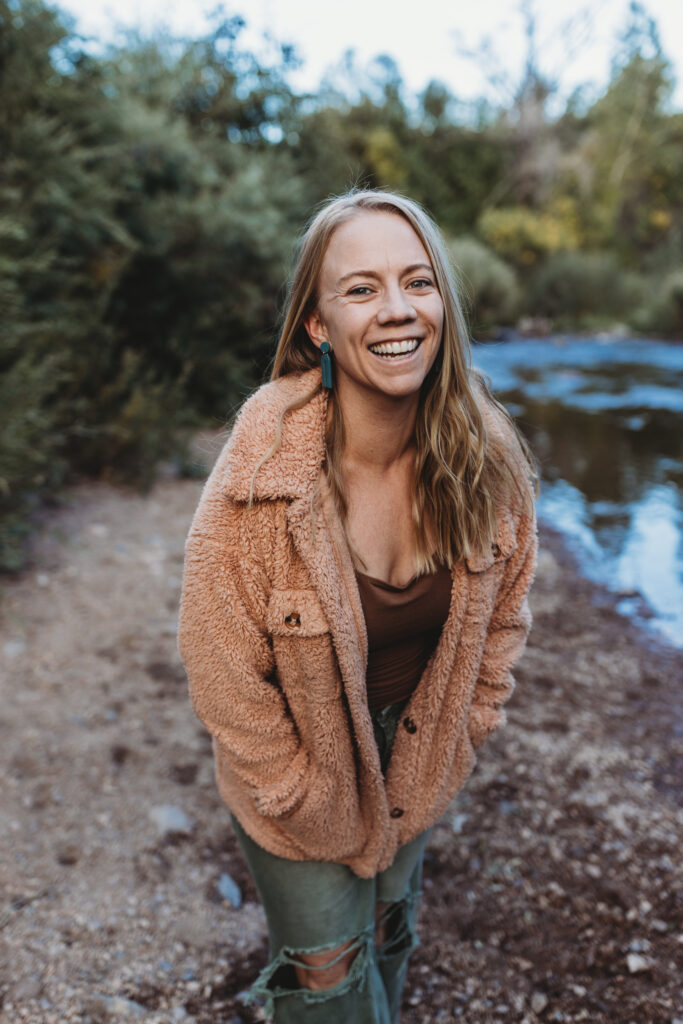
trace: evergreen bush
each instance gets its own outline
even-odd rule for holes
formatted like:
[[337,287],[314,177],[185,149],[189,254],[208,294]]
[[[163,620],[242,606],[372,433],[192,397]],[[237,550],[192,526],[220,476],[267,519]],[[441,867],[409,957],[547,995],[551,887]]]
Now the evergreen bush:
[[559,252],[551,255],[531,278],[525,297],[526,310],[531,314],[546,316],[561,323],[573,323],[577,326],[596,318],[626,322],[641,302],[644,285],[639,277],[622,269],[612,255],[603,253],[571,252]]
[[521,293],[515,272],[488,247],[475,238],[465,237],[449,242],[449,251],[461,283],[461,288],[466,304],[473,333],[488,332],[496,326],[511,325],[514,321],[521,297]]

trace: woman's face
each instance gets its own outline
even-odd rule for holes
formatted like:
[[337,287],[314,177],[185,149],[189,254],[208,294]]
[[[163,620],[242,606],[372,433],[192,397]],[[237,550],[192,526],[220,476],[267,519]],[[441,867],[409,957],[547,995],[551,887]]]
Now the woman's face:
[[421,241],[408,222],[399,215],[382,211],[359,211],[334,231],[324,258],[318,284],[318,310],[305,322],[308,333],[317,346],[327,339],[333,351],[336,387],[342,392],[349,388],[401,398],[417,394],[437,355],[441,342],[444,311],[430,259]]

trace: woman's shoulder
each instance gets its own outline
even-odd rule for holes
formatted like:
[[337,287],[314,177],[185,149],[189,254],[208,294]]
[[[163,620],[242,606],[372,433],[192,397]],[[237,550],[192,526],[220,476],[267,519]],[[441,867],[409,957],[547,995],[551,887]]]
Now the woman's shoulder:
[[518,513],[533,513],[534,496],[537,476],[533,456],[529,447],[508,412],[493,396],[482,379],[478,377],[472,384],[485,429],[485,440],[488,458],[497,466],[496,476],[498,480],[495,488],[498,504]]
[[472,381],[472,388],[484,425],[489,445],[500,454],[524,464],[528,467],[528,461],[524,452],[518,430],[509,414],[505,409],[493,396],[483,380],[478,376]]
[[[290,489],[292,472],[319,460],[324,419],[323,399],[319,389],[320,371],[315,369],[301,374],[285,376],[264,384],[249,396],[240,408],[212,474],[214,485],[238,500],[248,500],[252,492],[252,483],[257,483],[253,497],[287,497]],[[260,465],[273,446],[281,430],[281,440],[278,449],[259,470]],[[297,403],[309,395],[312,399],[297,409]],[[283,414],[293,405],[295,410],[283,420]],[[257,480],[252,479],[258,469]]]

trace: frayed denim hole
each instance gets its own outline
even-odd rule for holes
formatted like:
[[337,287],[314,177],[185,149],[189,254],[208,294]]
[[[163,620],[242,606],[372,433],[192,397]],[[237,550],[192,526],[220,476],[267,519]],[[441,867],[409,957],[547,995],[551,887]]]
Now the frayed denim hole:
[[328,962],[321,965],[305,965],[307,970],[324,970],[336,963],[352,950],[357,950],[346,977],[338,984],[327,989],[313,990],[299,985],[294,970],[294,966],[303,966],[297,955],[320,953],[337,948],[349,939],[331,945],[297,949],[283,949],[266,967],[257,978],[248,995],[247,1002],[263,1002],[266,1014],[270,1016],[274,1015],[274,1001],[279,997],[298,997],[309,1003],[321,1002],[344,994],[354,987],[361,991],[367,976],[367,967],[374,941],[374,925],[352,938],[354,944],[343,950]]
[[386,924],[388,933],[387,938],[376,947],[377,956],[384,959],[398,954],[411,952],[418,944],[417,936],[410,922],[411,913],[418,897],[412,894],[403,900],[392,902],[384,910],[377,921],[376,927]]

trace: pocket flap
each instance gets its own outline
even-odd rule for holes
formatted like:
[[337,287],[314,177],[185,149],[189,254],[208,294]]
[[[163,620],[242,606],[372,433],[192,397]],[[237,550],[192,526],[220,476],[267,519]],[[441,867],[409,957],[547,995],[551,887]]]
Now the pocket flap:
[[466,559],[467,568],[470,572],[477,573],[484,571],[492,566],[497,562],[508,559],[516,547],[516,536],[514,519],[510,511],[505,509],[498,513],[496,535],[495,541],[491,544],[489,549],[475,552]]
[[324,634],[330,631],[315,591],[311,589],[274,590],[271,595],[267,612],[267,627],[270,635],[287,636],[315,636]]

